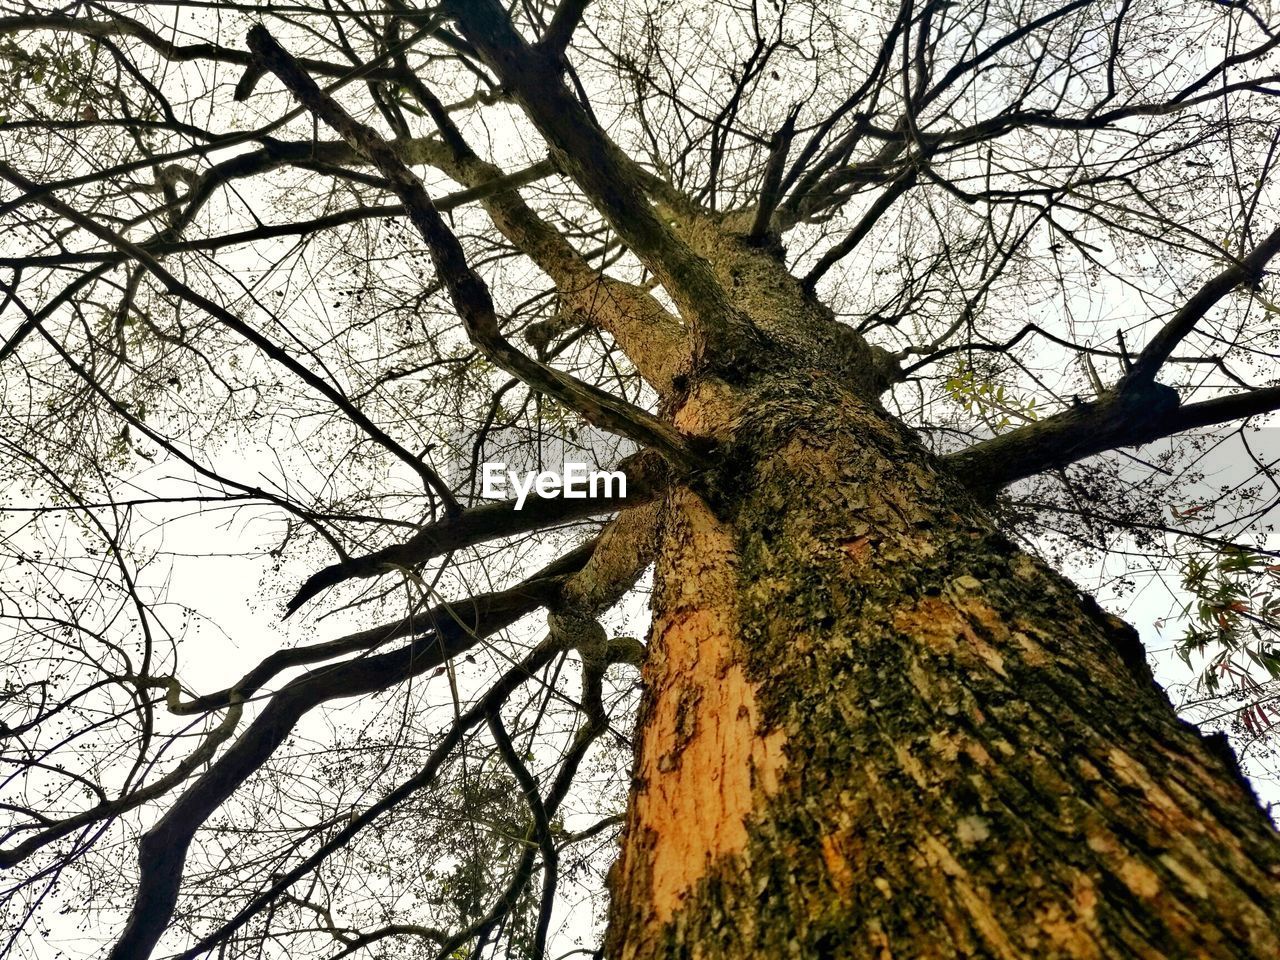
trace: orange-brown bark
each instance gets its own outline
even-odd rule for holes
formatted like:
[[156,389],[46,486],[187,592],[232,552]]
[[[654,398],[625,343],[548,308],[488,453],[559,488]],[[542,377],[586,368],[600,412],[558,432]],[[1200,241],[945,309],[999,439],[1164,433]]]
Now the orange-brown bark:
[[780,729],[763,733],[754,684],[746,678],[737,627],[733,533],[695,496],[685,491],[670,500],[660,583],[662,612],[654,621],[644,675],[648,688],[666,692],[654,701],[643,729],[631,823],[634,841],[616,874],[642,886],[637,895],[657,925],[668,922],[712,866],[744,851],[748,838],[745,820],[760,798],[775,792],[786,737]]
[[612,877],[613,905],[607,955],[618,959],[775,957],[1272,957],[1280,954],[1280,839],[1229,762],[1177,716],[1149,676],[1133,631],[1000,536],[985,513],[880,409],[816,375],[735,392],[700,390],[685,427],[728,438],[724,454],[732,475],[670,496],[659,558],[636,776],[621,855]]

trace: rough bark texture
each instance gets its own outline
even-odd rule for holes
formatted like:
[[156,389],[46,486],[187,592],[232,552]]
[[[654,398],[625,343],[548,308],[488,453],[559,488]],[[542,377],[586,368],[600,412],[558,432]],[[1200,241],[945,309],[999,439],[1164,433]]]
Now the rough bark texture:
[[611,878],[613,906],[607,956],[618,959],[768,957],[1280,957],[1280,842],[1228,755],[1177,718],[1151,677],[1134,631],[1000,535],[980,507],[884,412],[820,371],[793,370],[742,389],[707,383],[693,389],[676,422],[693,432],[730,438],[725,470],[698,493],[683,488],[668,495],[658,565],[637,764],[622,853]]

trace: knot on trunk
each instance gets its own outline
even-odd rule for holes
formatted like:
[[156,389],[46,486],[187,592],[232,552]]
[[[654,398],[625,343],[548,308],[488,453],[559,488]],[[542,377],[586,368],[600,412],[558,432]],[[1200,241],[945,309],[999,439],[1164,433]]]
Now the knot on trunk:
[[577,650],[586,663],[604,662],[608,646],[607,635],[598,621],[575,610],[563,608],[549,611],[547,617],[547,625],[552,642],[559,648]]

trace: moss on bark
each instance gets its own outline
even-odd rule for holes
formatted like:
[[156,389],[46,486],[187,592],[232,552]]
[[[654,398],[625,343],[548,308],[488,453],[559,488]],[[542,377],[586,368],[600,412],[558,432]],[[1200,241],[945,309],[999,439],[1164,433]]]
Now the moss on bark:
[[621,858],[614,871],[610,958],[872,957],[1272,957],[1280,955],[1280,840],[1231,765],[1175,714],[1136,650],[1133,631],[1002,536],[982,510],[901,427],[875,406],[821,377],[792,377],[755,385],[750,395],[709,406],[690,422],[731,437],[712,508],[686,490],[672,496],[660,555],[637,774]]

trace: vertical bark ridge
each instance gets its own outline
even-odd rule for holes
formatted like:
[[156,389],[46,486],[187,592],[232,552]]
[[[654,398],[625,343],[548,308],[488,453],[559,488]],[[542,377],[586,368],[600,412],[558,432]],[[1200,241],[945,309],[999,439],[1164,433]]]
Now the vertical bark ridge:
[[[848,391],[816,378],[775,382],[740,405],[729,453],[737,485],[711,510],[689,492],[672,495],[659,565],[637,778],[614,889],[608,956],[628,960],[687,957],[1273,957],[1280,954],[1280,840],[1239,775],[1193,728],[1179,720],[1145,667],[1134,633],[1042,563],[1016,549],[901,427]],[[745,790],[720,827],[706,824],[693,799],[665,806],[660,798],[709,796],[716,789],[696,751],[700,731],[716,730],[718,698],[694,695],[672,661],[714,664],[707,672],[750,689],[751,750],[726,751],[724,764],[742,763]],[[688,858],[674,883],[668,863],[678,853]]]

